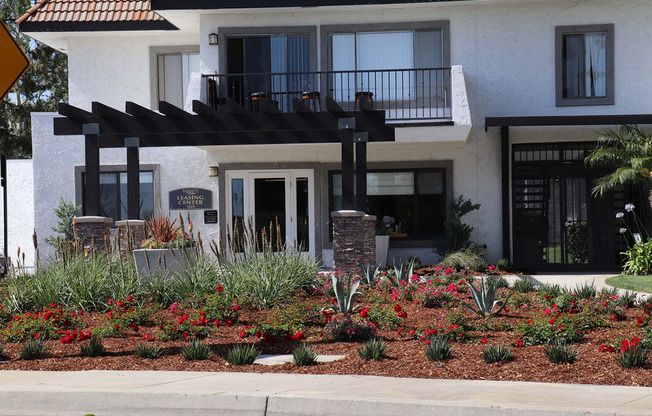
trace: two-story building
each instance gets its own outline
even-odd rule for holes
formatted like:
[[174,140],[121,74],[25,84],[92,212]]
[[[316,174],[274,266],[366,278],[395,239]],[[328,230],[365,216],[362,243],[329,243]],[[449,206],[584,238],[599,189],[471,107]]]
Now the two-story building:
[[[590,192],[593,173],[584,168],[583,160],[602,129],[623,123],[652,124],[651,79],[646,72],[652,64],[652,8],[648,0],[473,0],[406,1],[400,0],[179,1],[163,0],[113,1],[40,0],[18,21],[21,32],[68,54],[70,105],[90,111],[94,101],[124,112],[126,101],[157,111],[162,100],[192,113],[195,99],[218,112],[227,111],[231,102],[250,112],[261,111],[261,100],[283,113],[295,113],[297,100],[312,112],[323,112],[330,101],[346,111],[382,110],[396,137],[393,141],[367,143],[367,210],[391,226],[390,257],[406,259],[414,254],[427,263],[436,261],[432,240],[444,231],[449,202],[460,194],[482,206],[463,220],[474,227],[473,240],[487,245],[489,259],[510,258],[520,269],[617,268],[620,245],[614,214],[628,196],[623,191],[596,198]],[[258,229],[278,217],[285,239],[298,242],[311,254],[332,264],[331,212],[342,207],[343,188],[340,144],[315,143],[172,147],[149,147],[140,149],[140,217],[171,207],[170,190],[200,188],[212,192],[212,204],[189,212],[204,238],[218,238],[219,228],[250,217]],[[33,119],[34,224],[41,239],[55,222],[53,209],[61,197],[84,204],[84,136],[53,136],[53,114],[34,114]],[[127,219],[126,157],[123,149],[101,149],[100,189],[102,213],[116,220]],[[205,221],[206,210],[217,210],[218,222]]]

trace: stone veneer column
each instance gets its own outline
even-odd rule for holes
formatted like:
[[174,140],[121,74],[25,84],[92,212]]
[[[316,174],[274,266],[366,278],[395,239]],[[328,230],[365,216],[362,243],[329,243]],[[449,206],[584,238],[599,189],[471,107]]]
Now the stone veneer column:
[[375,264],[375,217],[360,211],[348,210],[340,210],[331,213],[333,228],[333,241],[334,267],[345,272],[360,271],[369,266]]
[[146,238],[146,234],[145,221],[141,220],[124,220],[116,222],[117,229],[117,233],[116,237],[119,251],[122,257],[125,258],[130,255],[131,255],[134,249],[139,249],[142,247],[142,243]]
[[[73,221],[73,226],[75,237],[77,244],[80,249],[94,249],[100,251],[105,249],[105,244],[111,245],[110,244],[110,238],[111,234],[110,227],[113,221],[111,218],[96,216],[85,216],[83,217],[75,217]],[[105,237],[108,241],[105,243]]]

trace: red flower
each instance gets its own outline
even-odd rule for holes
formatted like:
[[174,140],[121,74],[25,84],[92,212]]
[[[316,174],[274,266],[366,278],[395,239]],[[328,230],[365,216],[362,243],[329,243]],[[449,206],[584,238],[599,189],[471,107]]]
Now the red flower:
[[34,337],[35,339],[39,339],[40,338],[40,334],[38,333],[34,335]]
[[495,265],[490,265],[489,264],[488,269],[493,271],[494,269],[495,271],[496,267]]
[[247,331],[244,330],[240,331],[239,336],[239,338],[244,338],[246,336],[246,332]]
[[128,302],[132,302],[133,298],[130,294],[128,297],[127,295],[127,300]]
[[644,321],[644,318],[640,317],[637,320],[637,326],[639,326],[643,325]]
[[230,327],[232,324],[232,320],[229,318],[227,318],[226,323],[226,325]]
[[219,285],[216,288],[216,292],[220,292],[224,291],[224,290],[223,286]]
[[365,308],[360,311],[360,317],[362,318],[366,318],[368,316],[369,308]]
[[407,318],[408,315],[407,314],[405,311],[400,311],[397,313],[398,317],[405,318]]
[[620,352],[623,353],[627,352],[630,348],[630,344],[628,340],[626,339],[624,339],[621,343],[621,347]]
[[400,304],[396,304],[394,307],[394,309],[397,313],[398,312],[402,311],[402,308]]
[[551,318],[549,322],[550,325],[551,323],[551,325],[555,323],[556,322],[556,318]]
[[236,305],[232,307],[231,306],[230,310],[237,311],[241,310],[240,309],[240,306],[238,305]]
[[514,345],[517,347],[522,347],[523,345],[523,344],[522,340],[518,339],[514,342]]

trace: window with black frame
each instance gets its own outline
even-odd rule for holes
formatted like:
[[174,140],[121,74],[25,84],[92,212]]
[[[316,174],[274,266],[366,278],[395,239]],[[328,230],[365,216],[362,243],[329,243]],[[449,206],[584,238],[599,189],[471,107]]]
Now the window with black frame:
[[574,105],[607,105],[614,104],[614,81],[613,62],[614,50],[613,25],[586,25],[582,26],[564,26],[556,28],[557,106]]
[[[127,172],[116,171],[114,172],[100,172],[100,211],[103,216],[112,218],[114,222],[128,219],[127,208]],[[139,203],[140,209],[139,219],[148,219],[154,214],[154,176],[152,171],[141,171],[139,180],[140,192],[140,199]],[[82,194],[85,188],[85,173],[82,173]],[[85,208],[83,205],[82,210],[86,216]],[[82,195],[82,202],[85,197]]]
[[[441,169],[395,170],[389,171],[385,170],[371,171],[367,172],[367,200],[369,209],[368,213],[377,216],[377,234],[389,234],[393,239],[408,240],[428,240],[444,232],[446,213],[446,200],[445,169]],[[332,172],[330,178],[330,211],[339,210],[342,206],[342,180],[340,172]]]

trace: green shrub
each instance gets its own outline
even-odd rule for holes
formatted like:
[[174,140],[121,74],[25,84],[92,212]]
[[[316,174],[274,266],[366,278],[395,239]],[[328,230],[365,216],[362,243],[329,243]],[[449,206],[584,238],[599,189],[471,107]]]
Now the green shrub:
[[76,317],[71,316],[73,313],[56,306],[44,308],[41,312],[35,313],[27,312],[16,316],[7,327],[4,332],[4,339],[10,342],[17,342],[38,337],[44,340],[59,339],[58,331],[76,327],[79,323]]
[[637,293],[629,290],[626,291],[622,293],[618,293],[617,304],[622,307],[629,308],[634,307],[636,302],[637,297]]
[[547,345],[560,343],[572,343],[581,341],[584,336],[583,332],[586,329],[579,318],[569,317],[563,318],[540,318],[519,323],[516,328],[516,332],[526,345],[539,345],[543,344]]
[[496,268],[497,270],[507,272],[511,272],[513,268],[511,263],[509,259],[503,258],[496,263]]
[[156,359],[160,358],[164,356],[164,351],[160,346],[156,345],[149,345],[145,343],[138,343],[133,353],[135,357],[147,359]]
[[393,308],[382,308],[378,306],[375,306],[368,309],[365,314],[365,309],[361,310],[361,317],[374,324],[378,327],[382,329],[389,329],[389,330],[397,328],[401,323],[401,319],[394,310]]
[[58,249],[61,243],[74,242],[75,238],[73,226],[72,222],[75,216],[78,216],[81,212],[81,206],[77,206],[73,203],[61,197],[57,206],[54,210],[55,214],[58,219],[56,226],[50,228],[54,231],[63,234],[62,236],[50,236],[45,238],[44,241]]
[[364,343],[357,351],[360,358],[368,360],[379,360],[385,356],[386,352],[386,345],[385,341],[379,338],[372,338]]
[[496,289],[507,288],[509,288],[509,283],[504,277],[500,276],[491,276],[491,280],[492,280]]
[[499,345],[488,345],[484,348],[483,353],[483,357],[486,363],[493,363],[501,361],[508,361],[512,359],[512,347],[501,344]]
[[578,299],[587,299],[594,298],[597,294],[597,289],[593,280],[591,283],[585,282],[581,284],[577,283],[573,291]]
[[336,342],[341,341],[353,341],[360,340],[364,341],[372,338],[375,334],[375,330],[374,326],[363,322],[353,320],[349,317],[345,317],[344,319],[339,320],[335,318],[325,326],[324,336],[327,340]]
[[577,264],[585,264],[588,260],[588,246],[587,242],[588,238],[587,231],[587,222],[573,222],[575,223],[570,223],[565,227],[566,237],[566,250],[570,263]]
[[261,351],[256,348],[255,344],[247,344],[245,345],[239,345],[235,346],[228,351],[225,356],[226,361],[231,365],[236,366],[253,364]]
[[81,354],[86,357],[93,357],[104,356],[106,352],[102,342],[101,338],[97,338],[93,337],[88,342],[81,345]]
[[537,287],[536,291],[542,295],[548,302],[548,303],[552,303],[557,297],[564,293],[564,289],[558,284],[554,283],[545,283]]
[[433,361],[443,361],[448,359],[452,357],[452,347],[447,337],[433,337],[431,341],[427,346],[425,350],[425,354],[428,360]]
[[211,348],[209,346],[198,340],[194,340],[182,348],[181,352],[184,358],[188,361],[201,360],[205,360],[209,358],[212,354]]
[[488,268],[489,264],[484,258],[481,258],[472,263],[472,264],[470,268],[472,271],[480,273],[484,273]]
[[652,274],[652,238],[645,242],[640,244],[635,244],[622,253],[625,257],[626,261],[623,267],[623,274],[630,275],[647,275]]
[[548,359],[550,361],[556,364],[571,364],[577,359],[578,355],[578,349],[566,343],[561,342],[552,344],[546,346],[544,350],[544,354]]
[[305,343],[301,343],[301,344],[293,350],[292,354],[295,365],[299,367],[304,366],[313,366],[317,364],[317,355],[313,348]]
[[518,279],[514,282],[513,289],[517,292],[522,293],[526,293],[533,292],[535,289],[535,282],[530,278],[525,277],[527,278],[516,278]]
[[473,229],[474,228],[462,222],[462,217],[473,211],[480,209],[481,204],[474,204],[469,200],[465,200],[461,195],[450,203],[447,211],[448,215],[445,228],[446,232],[441,236],[434,238],[434,246],[435,250],[439,255],[444,256],[450,253],[469,247],[470,243],[470,237]]
[[485,262],[483,255],[487,252],[484,248],[478,245],[474,244],[471,246],[454,251],[447,254],[443,257],[439,264],[448,268],[453,268],[461,270],[466,269],[473,269],[477,263]]
[[22,344],[19,354],[19,357],[24,360],[29,360],[36,359],[42,357],[46,355],[46,350],[44,342],[40,339],[29,339]]
[[619,353],[616,357],[617,363],[623,368],[644,367],[648,360],[649,356],[649,349],[640,343],[638,338],[634,337],[630,340],[626,339],[621,342],[621,347]]

